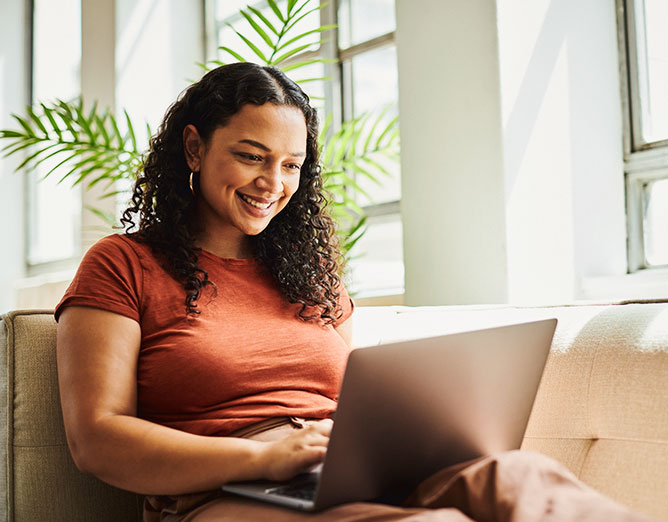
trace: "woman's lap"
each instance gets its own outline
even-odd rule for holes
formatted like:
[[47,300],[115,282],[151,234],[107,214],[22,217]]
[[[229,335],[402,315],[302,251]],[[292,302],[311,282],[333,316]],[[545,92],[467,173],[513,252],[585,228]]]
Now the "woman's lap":
[[187,515],[161,518],[162,522],[214,522],[254,520],[289,521],[307,520],[320,522],[339,521],[434,521],[461,522],[473,520],[484,521],[488,520],[521,522],[577,520],[581,522],[606,520],[606,522],[649,522],[649,518],[634,512],[583,484],[560,463],[538,453],[522,451],[512,451],[479,459],[445,469],[422,482],[406,501],[407,507],[399,507],[370,503],[351,503],[317,513],[305,513],[224,494],[196,508]]
[[385,522],[400,520],[409,521],[419,521],[468,522],[472,520],[453,508],[433,510],[424,508],[406,508],[370,503],[351,503],[315,513],[307,513],[231,496],[224,496],[199,508],[178,522],[232,522],[255,521],[288,522],[296,521],[333,522],[355,522],[362,521]]

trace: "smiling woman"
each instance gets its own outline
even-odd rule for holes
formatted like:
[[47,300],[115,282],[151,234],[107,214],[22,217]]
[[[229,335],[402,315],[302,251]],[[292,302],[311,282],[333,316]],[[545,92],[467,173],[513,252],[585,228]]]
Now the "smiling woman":
[[[79,468],[119,487],[151,495],[185,494],[216,489],[228,480],[291,477],[322,460],[349,348],[352,303],[341,283],[333,222],[326,214],[318,156],[316,114],[302,90],[277,69],[241,62],[213,70],[185,91],[167,112],[136,182],[130,207],[122,214],[126,232],[102,239],[88,251],[69,289],[57,307],[59,384],[69,447]],[[262,443],[229,436],[263,419],[308,418],[309,427],[273,444]],[[171,509],[162,497],[148,497],[145,517]]]
[[211,522],[255,520],[471,520],[560,520],[646,521],[584,486],[557,463],[536,454],[511,452],[457,465],[441,471],[418,486],[403,508],[372,502],[345,503],[322,512],[302,515],[225,494],[220,487],[232,481],[266,479],[282,482],[314,468],[324,460],[350,346],[352,303],[338,278],[338,253],[331,219],[326,214],[318,157],[316,115],[305,94],[277,69],[246,63],[223,66],[208,73],[168,110],[135,185],[131,206],[124,213],[125,232],[99,240],[86,254],[73,281],[56,309],[58,378],[65,429],[71,454],[78,468],[120,488],[145,494],[143,522]]

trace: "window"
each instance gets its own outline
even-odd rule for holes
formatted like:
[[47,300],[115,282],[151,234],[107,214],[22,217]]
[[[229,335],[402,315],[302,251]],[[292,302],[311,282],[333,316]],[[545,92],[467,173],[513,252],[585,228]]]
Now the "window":
[[[336,2],[323,3],[322,9],[307,16],[300,22],[300,30],[306,31],[321,25],[337,24],[337,30],[326,33],[320,44],[304,50],[302,55],[294,57],[296,61],[308,57],[328,58],[332,63],[314,65],[288,72],[293,80],[327,76],[330,82],[309,82],[302,85],[322,114],[330,114],[336,125],[366,113],[378,115],[385,111],[382,122],[388,123],[397,115],[398,85],[396,61],[394,0],[340,0]],[[382,165],[389,173],[376,184],[361,176],[354,181],[372,197],[356,196],[357,202],[368,214],[367,231],[351,252],[349,289],[359,297],[402,294],[404,282],[403,272],[402,229],[400,214],[400,175],[398,162],[387,160]],[[241,28],[248,26],[238,12],[248,4],[247,0],[208,0],[207,13],[209,59],[218,59],[218,46],[225,45],[237,50],[238,39],[228,24]],[[264,14],[270,13],[270,7],[265,0],[250,5]],[[286,0],[277,1],[278,6],[284,6]]]
[[668,94],[668,4],[664,0],[618,0],[619,14],[620,54],[622,58],[622,87],[625,103],[625,168],[627,199],[628,240],[628,264],[630,272],[668,265]]
[[[80,95],[81,36],[80,0],[32,0],[32,73],[31,98],[33,102],[52,101],[56,98],[70,100]],[[26,258],[29,269],[34,272],[46,267],[53,268],[57,262],[76,258],[80,251],[81,193],[79,187],[73,189],[69,183],[58,184],[58,175],[52,175],[41,181],[42,177],[61,160],[55,159],[43,163],[26,178],[27,210],[27,247]]]

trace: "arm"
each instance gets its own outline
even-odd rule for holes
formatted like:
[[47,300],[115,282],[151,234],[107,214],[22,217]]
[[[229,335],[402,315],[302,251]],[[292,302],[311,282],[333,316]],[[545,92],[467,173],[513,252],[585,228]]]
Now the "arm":
[[61,314],[58,327],[57,354],[61,401],[68,443],[76,465],[84,472],[93,474],[114,486],[144,494],[178,494],[213,489],[229,481],[265,478],[283,480],[309,468],[324,459],[330,426],[319,424],[297,432],[283,441],[268,443],[228,437],[208,437],[190,434],[152,423],[136,417],[136,373],[141,334],[138,322],[118,314],[86,307],[67,307]]

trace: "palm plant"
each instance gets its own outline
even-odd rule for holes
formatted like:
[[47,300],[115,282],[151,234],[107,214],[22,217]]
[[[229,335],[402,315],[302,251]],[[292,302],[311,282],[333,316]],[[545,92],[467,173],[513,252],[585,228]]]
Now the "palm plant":
[[[137,127],[124,110],[122,122],[126,130],[122,133],[120,123],[109,110],[100,110],[96,104],[86,111],[82,99],[72,101],[59,100],[26,108],[25,116],[12,115],[19,128],[0,130],[0,138],[8,143],[1,149],[6,157],[24,151],[25,157],[16,170],[33,169],[46,163],[45,176],[59,176],[59,182],[68,181],[90,187],[103,183],[106,189],[102,197],[115,196],[124,191],[115,190],[117,180],[133,180],[142,167],[142,152],[138,143]],[[356,196],[362,194],[369,198],[357,181],[361,175],[379,184],[382,176],[390,175],[377,159],[388,158],[396,160],[398,152],[398,135],[397,118],[388,120],[385,111],[376,117],[366,114],[344,123],[335,131],[330,118],[326,120],[321,135],[324,188],[332,195],[331,212],[339,224],[342,250],[345,256],[364,232],[366,218]],[[241,43],[237,51],[226,45],[220,47],[221,55],[237,61],[252,61],[277,67],[287,73],[310,65],[328,61],[321,58],[299,60],[300,54],[318,45],[322,35],[335,26],[323,26],[299,32],[294,29],[304,18],[322,8],[317,0],[288,0],[280,5],[274,0],[268,0],[269,11],[265,12],[251,6],[239,12],[248,24],[247,33],[230,26]],[[202,65],[206,71],[225,62],[216,60]],[[299,82],[326,81],[326,78],[310,78]],[[113,223],[115,218],[90,209]],[[146,133],[149,138],[152,130],[146,125]]]

